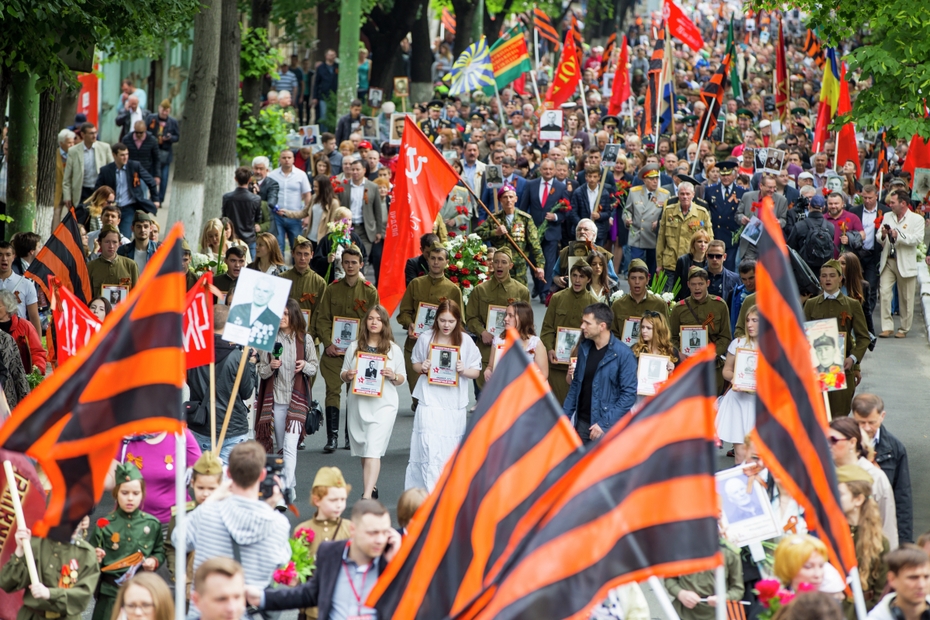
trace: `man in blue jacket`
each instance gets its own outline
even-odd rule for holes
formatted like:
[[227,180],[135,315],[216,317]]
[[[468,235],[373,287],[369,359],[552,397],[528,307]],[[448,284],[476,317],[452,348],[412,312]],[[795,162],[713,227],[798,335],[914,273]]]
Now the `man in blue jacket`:
[[577,361],[568,395],[563,406],[563,412],[571,418],[573,425],[584,443],[588,443],[601,437],[632,408],[635,402],[637,377],[637,362],[630,349],[609,332],[614,318],[609,306],[603,303],[597,303],[584,308],[581,329],[585,338],[579,346]]

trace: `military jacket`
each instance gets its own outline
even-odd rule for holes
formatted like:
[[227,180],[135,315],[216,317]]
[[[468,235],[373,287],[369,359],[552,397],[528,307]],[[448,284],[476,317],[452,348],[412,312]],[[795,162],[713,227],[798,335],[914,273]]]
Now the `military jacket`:
[[293,281],[289,296],[297,301],[301,309],[308,311],[307,332],[316,335],[312,328],[315,308],[320,301],[326,288],[326,282],[320,275],[308,267],[307,271],[301,274],[294,268],[283,273],[279,277]]
[[[159,565],[166,561],[161,523],[153,516],[138,509],[131,513],[125,513],[121,508],[117,508],[98,522],[93,534],[93,546],[104,550],[105,555],[99,566],[105,567],[139,551],[147,558],[152,557],[156,559]],[[115,580],[127,571],[128,567],[102,573],[100,591],[103,595],[115,597],[119,589],[115,584]]]
[[111,262],[101,257],[87,263],[87,268],[93,296],[100,296],[102,285],[119,285],[128,286],[130,290],[135,286],[139,276],[138,266],[134,260],[117,254]]
[[[497,219],[505,226],[516,245],[534,262],[536,267],[545,268],[545,260],[539,240],[537,227],[528,213],[519,210],[515,210],[513,219],[509,224],[503,212],[496,214]],[[476,229],[475,233],[495,247],[499,248],[508,247],[514,246],[506,236],[492,234],[498,226],[489,218]],[[519,281],[525,281],[526,267],[526,262],[518,252],[514,251],[513,256],[514,265],[511,271],[512,276]]]
[[[630,231],[629,242],[631,247],[651,249],[656,247],[658,230],[658,221],[663,211],[665,204],[669,201],[670,193],[660,186],[653,194],[653,200],[649,200],[648,192],[644,186],[636,186],[631,188],[622,216],[623,223],[630,222],[627,227]],[[655,229],[652,224],[656,224]]]
[[681,326],[706,325],[708,333],[708,343],[715,346],[719,366],[723,366],[719,357],[726,357],[727,349],[732,339],[729,321],[729,312],[726,304],[719,296],[707,295],[700,301],[696,301],[690,296],[679,302],[672,308],[669,319],[672,344],[681,351]]
[[488,311],[490,305],[506,306],[515,301],[530,301],[529,291],[526,286],[509,277],[502,282],[492,275],[488,280],[478,285],[470,296],[466,307],[465,320],[468,331],[479,336],[477,343],[482,353],[482,360],[486,364],[489,358],[490,346],[483,343],[480,338],[480,334],[486,330]]
[[544,318],[540,335],[540,339],[547,351],[555,349],[558,327],[580,328],[584,308],[597,302],[597,298],[587,289],[577,293],[570,287],[554,294],[551,298]]
[[689,252],[691,239],[695,232],[704,229],[712,240],[713,232],[710,214],[707,208],[699,204],[698,199],[694,199],[687,215],[683,214],[676,198],[668,202],[662,212],[658,228],[658,236],[656,246],[657,263],[664,269],[675,270],[678,257]]
[[647,290],[643,299],[638,302],[628,293],[624,295],[612,304],[611,308],[614,318],[611,330],[618,339],[622,338],[622,333],[626,320],[632,317],[642,317],[644,312],[649,311],[657,312],[668,319],[669,305],[659,296]]
[[332,344],[333,317],[355,318],[362,322],[372,308],[380,302],[376,287],[360,276],[353,287],[344,279],[335,281],[326,288],[317,309],[314,325],[315,333],[326,348]]

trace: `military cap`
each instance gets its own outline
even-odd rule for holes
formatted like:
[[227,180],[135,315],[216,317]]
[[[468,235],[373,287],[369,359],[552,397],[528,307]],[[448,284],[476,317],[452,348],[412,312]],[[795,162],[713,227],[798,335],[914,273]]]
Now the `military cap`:
[[867,471],[855,464],[848,464],[836,468],[837,479],[839,483],[851,482],[858,481],[865,482],[872,486],[874,481]]
[[347,486],[345,479],[340,469],[336,467],[321,467],[317,472],[313,481],[312,487],[332,487],[343,488]]
[[155,219],[148,213],[142,210],[136,210],[134,214],[133,221],[133,225],[137,222],[147,222],[154,223]]
[[809,111],[806,108],[802,107],[795,107],[790,111],[791,115],[798,116],[803,116],[807,115]]
[[202,475],[209,475],[220,476],[223,472],[223,464],[214,452],[210,451],[204,451],[193,466],[193,471]]
[[612,115],[609,115],[602,118],[602,125],[605,127],[612,125],[615,126],[619,126],[620,122],[618,118]]
[[430,101],[427,105],[428,109],[433,110],[441,110],[443,107],[443,103],[440,99],[435,99]]
[[497,248],[494,255],[501,254],[505,254],[513,262],[513,252],[510,247],[506,247]]
[[739,108],[736,113],[738,118],[744,118],[753,119],[754,115],[752,111],[746,108]]
[[707,270],[696,265],[692,265],[688,272],[688,278],[689,280],[694,277],[700,277],[706,280],[710,280]]
[[686,182],[691,183],[695,188],[703,184],[691,176],[686,174],[678,174],[678,179],[679,177],[680,182]]
[[837,345],[834,339],[824,334],[817,338],[814,342],[814,348],[826,347],[833,348]]
[[130,462],[124,462],[126,463],[121,463],[116,466],[114,478],[116,485],[135,480],[143,480],[143,477],[136,465]]
[[738,166],[738,162],[727,160],[717,162],[715,167],[720,171],[721,175],[729,174],[735,171]]
[[189,244],[186,238],[182,238],[181,241],[182,248],[182,252],[192,253],[190,252],[192,252]]
[[832,268],[836,270],[838,274],[842,275],[844,273],[842,265],[837,259],[832,259],[822,264],[821,269],[828,267]]
[[659,177],[661,173],[658,164],[648,164],[643,166],[638,175],[640,179]]
[[642,272],[648,276],[649,274],[649,270],[647,265],[644,260],[637,258],[630,261],[628,268],[628,273],[632,273],[636,271]]

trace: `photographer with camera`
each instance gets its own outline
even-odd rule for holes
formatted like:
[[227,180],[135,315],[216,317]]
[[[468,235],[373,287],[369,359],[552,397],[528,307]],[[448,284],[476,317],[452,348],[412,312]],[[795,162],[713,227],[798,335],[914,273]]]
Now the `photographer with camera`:
[[[280,472],[282,463],[278,457],[267,457],[263,448],[257,441],[246,441],[237,445],[231,450],[227,472],[228,478],[221,487],[189,514],[186,535],[186,548],[195,552],[193,571],[211,557],[224,557],[234,559],[244,567],[246,585],[264,588],[270,584],[275,570],[290,559],[291,551],[288,541],[290,527],[287,518],[274,508],[283,502],[280,479],[273,473]],[[172,540],[177,548],[178,530],[174,530]]]

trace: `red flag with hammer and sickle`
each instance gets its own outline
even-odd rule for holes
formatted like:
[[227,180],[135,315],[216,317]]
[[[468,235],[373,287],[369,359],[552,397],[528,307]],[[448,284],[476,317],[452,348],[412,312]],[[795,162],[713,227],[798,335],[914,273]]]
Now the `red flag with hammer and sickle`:
[[567,101],[576,93],[581,77],[581,69],[576,51],[574,37],[568,35],[565,40],[559,64],[545,97],[547,107],[556,108]]

